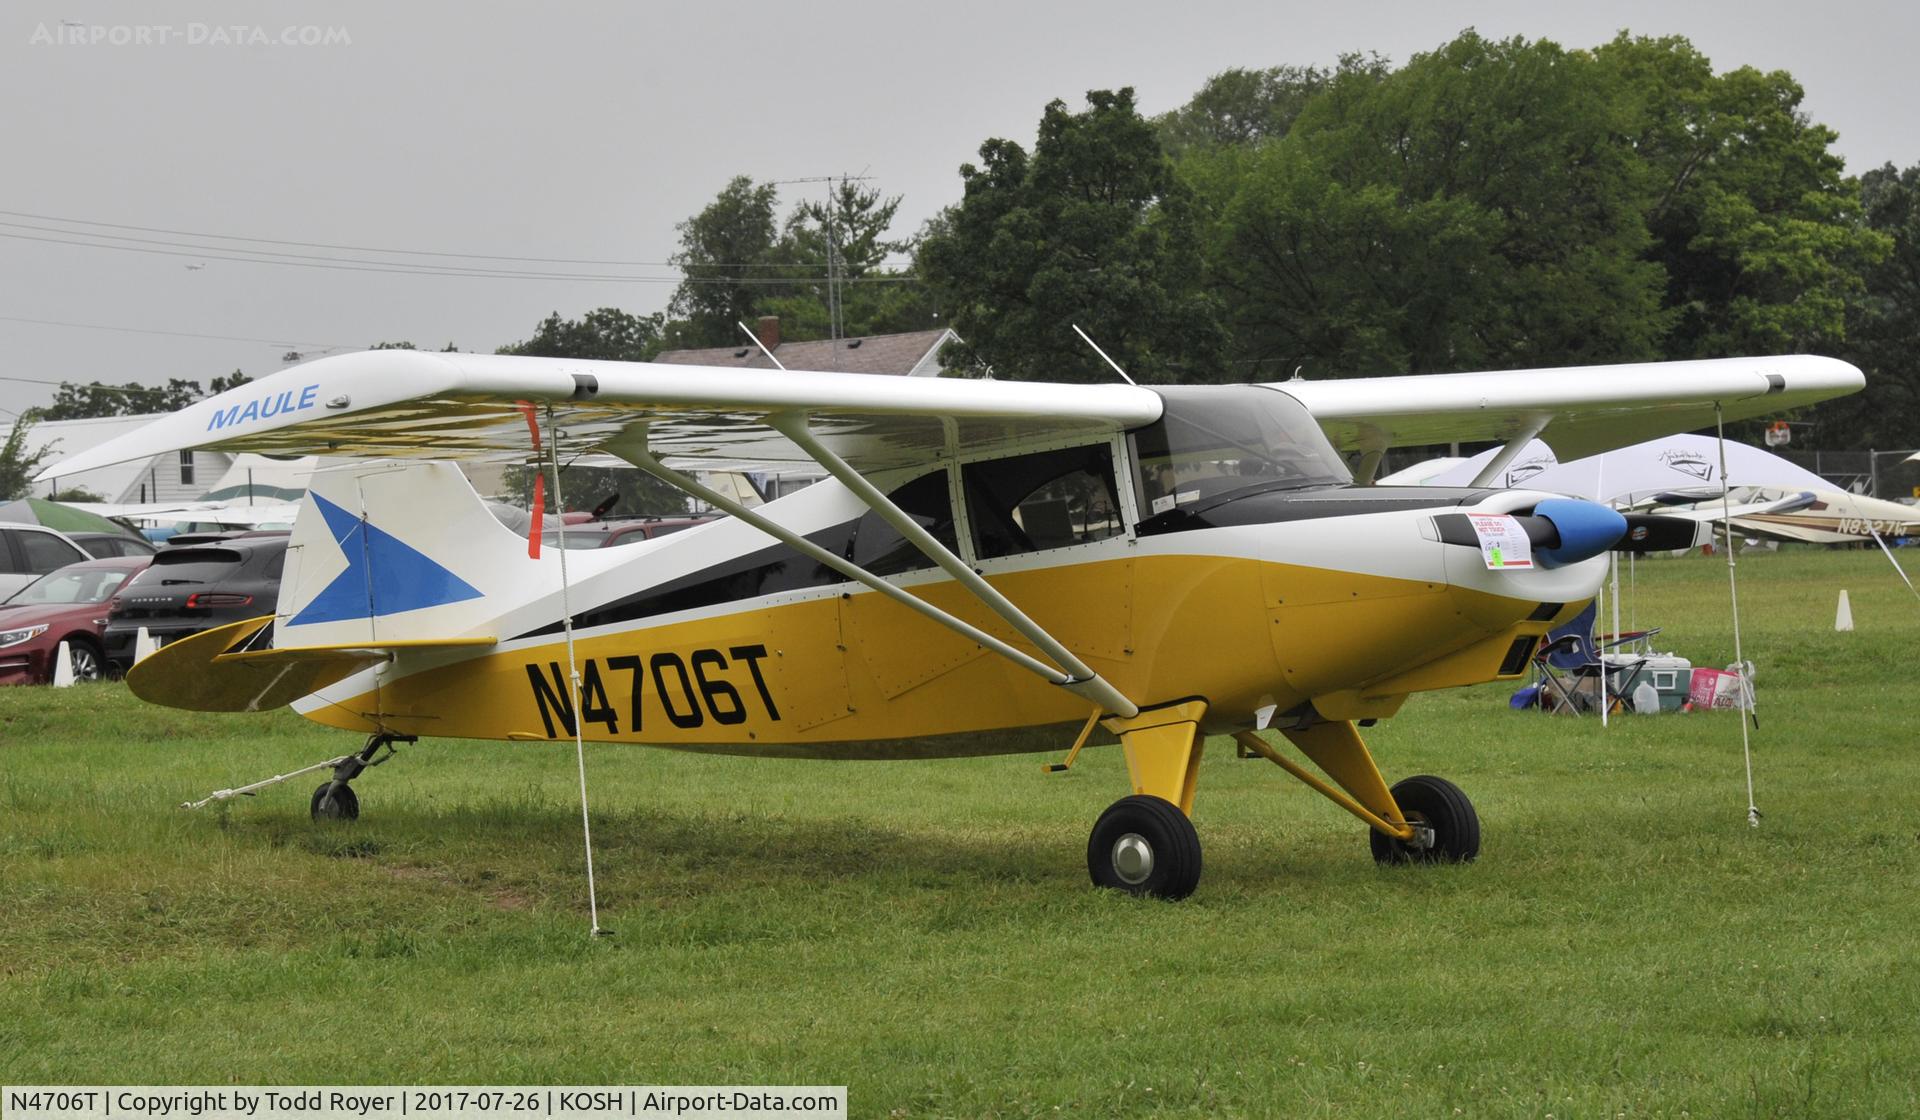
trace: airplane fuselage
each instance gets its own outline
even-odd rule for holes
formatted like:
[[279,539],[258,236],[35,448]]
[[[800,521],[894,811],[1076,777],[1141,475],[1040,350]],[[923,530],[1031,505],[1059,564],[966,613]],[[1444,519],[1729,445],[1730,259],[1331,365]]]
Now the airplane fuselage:
[[[392,665],[360,674],[296,705],[310,718],[337,727],[439,736],[531,740],[584,738],[705,751],[828,758],[903,758],[1059,749],[1091,712],[1087,702],[900,605],[760,538],[747,526],[723,521],[631,548],[572,554],[574,645],[570,662],[556,593],[538,597],[504,621],[499,645],[483,653],[402,654]],[[1351,719],[1390,716],[1410,692],[1521,675],[1536,638],[1595,594],[1605,562],[1599,558],[1556,569],[1489,571],[1478,550],[1440,542],[1432,526],[1435,513],[1526,510],[1543,495],[1512,491],[1401,491],[1344,487],[1251,495],[1154,532],[1152,523],[1099,541],[974,562],[993,585],[1142,707],[1203,695],[1210,725],[1225,731],[1300,718]],[[836,542],[861,529],[859,501],[830,480],[763,508],[811,538]],[[888,578],[1020,649],[1033,648],[944,573],[928,569]],[[580,671],[582,703],[572,704],[572,667]]]

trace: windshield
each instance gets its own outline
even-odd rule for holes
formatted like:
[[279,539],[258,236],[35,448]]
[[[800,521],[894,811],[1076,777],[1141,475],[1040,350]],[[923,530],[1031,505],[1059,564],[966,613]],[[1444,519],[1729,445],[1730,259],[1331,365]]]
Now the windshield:
[[1282,392],[1255,386],[1159,388],[1166,410],[1158,422],[1132,434],[1142,517],[1147,518],[1249,487],[1299,489],[1351,484],[1350,473],[1306,408]]
[[60,570],[46,575],[19,591],[5,602],[15,605],[56,605],[97,603],[105,601],[127,579],[126,570],[73,568]]

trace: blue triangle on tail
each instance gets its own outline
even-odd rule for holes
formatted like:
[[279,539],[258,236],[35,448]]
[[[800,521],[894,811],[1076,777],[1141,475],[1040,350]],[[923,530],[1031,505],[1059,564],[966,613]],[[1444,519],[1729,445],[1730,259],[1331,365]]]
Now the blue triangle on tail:
[[482,593],[425,554],[316,494],[310,494],[347,562],[347,567],[291,620],[290,625],[351,620],[396,614],[480,597]]

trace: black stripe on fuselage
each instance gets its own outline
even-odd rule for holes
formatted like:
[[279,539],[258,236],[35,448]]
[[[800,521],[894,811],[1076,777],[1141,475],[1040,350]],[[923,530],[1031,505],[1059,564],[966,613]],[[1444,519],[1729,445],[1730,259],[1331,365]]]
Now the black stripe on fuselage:
[[[847,582],[844,576],[783,543],[736,557],[575,615],[574,629],[597,627],[792,591]],[[832,554],[845,556],[858,522],[848,521],[806,535],[805,539]],[[558,621],[517,636],[527,638],[563,633],[562,623]]]
[[1211,501],[1173,509],[1141,522],[1137,535],[1146,536],[1202,529],[1311,520],[1440,507],[1474,505],[1495,491],[1479,488],[1431,487],[1355,487],[1304,490],[1260,489],[1224,493]]
[[[678,612],[740,602],[779,593],[850,583],[844,576],[781,543],[711,566],[575,615],[574,629],[601,627]],[[1137,531],[1142,536],[1232,526],[1325,519],[1423,508],[1474,505],[1492,490],[1431,487],[1343,487],[1308,491],[1278,491],[1240,495],[1227,494],[1208,504],[1174,510],[1143,522]],[[855,519],[808,534],[805,539],[836,555],[846,556],[858,523]],[[561,634],[564,627],[557,621],[517,636],[514,640]]]

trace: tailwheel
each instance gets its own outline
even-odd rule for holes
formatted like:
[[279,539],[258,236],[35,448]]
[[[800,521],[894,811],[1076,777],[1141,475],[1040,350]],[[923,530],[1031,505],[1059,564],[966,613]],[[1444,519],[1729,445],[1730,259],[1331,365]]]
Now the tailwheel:
[[1198,885],[1202,867],[1200,842],[1191,821],[1179,807],[1161,798],[1147,795],[1133,795],[1115,802],[1097,819],[1088,844],[1088,867],[1094,885],[1171,900],[1187,897]]
[[371,735],[359,753],[338,758],[333,764],[333,778],[317,787],[310,800],[310,815],[313,820],[356,820],[360,816],[357,795],[348,784],[367,769],[385,762],[395,756],[395,742],[414,742],[416,737],[386,732]]
[[310,815],[313,820],[356,820],[359,815],[357,796],[351,787],[344,782],[329,780],[315,790],[310,801]]
[[1454,784],[1436,776],[1420,775],[1404,779],[1391,788],[1392,797],[1416,832],[1414,840],[1401,840],[1373,830],[1369,836],[1373,857],[1381,864],[1463,862],[1477,858],[1480,845],[1480,827],[1475,809],[1464,793]]

